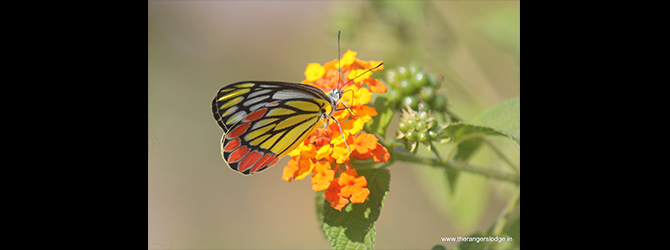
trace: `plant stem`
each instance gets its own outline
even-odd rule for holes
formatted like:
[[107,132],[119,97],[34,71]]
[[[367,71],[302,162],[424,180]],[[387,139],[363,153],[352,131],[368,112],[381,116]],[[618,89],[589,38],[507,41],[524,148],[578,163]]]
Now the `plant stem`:
[[446,158],[442,159],[440,159],[442,163],[443,162],[448,162],[448,161],[450,158],[452,153],[457,146],[457,143],[452,143],[451,147],[450,148],[448,153],[447,154]]
[[512,212],[518,203],[518,200],[520,196],[520,185],[518,185],[516,190],[513,196],[507,205],[505,210],[503,210],[500,216],[497,220],[495,225],[492,231],[492,235],[495,236],[499,236],[509,217],[509,216]]
[[520,183],[520,175],[514,174],[515,173],[504,172],[497,170],[469,164],[465,162],[460,161],[450,160],[446,163],[433,159],[414,156],[403,152],[396,151],[394,156],[396,160],[401,161],[415,163],[419,163],[427,165],[440,167],[463,171],[479,174],[487,177],[506,181],[511,182],[518,184]]
[[442,158],[439,153],[437,149],[433,143],[434,142],[430,141],[429,142],[431,148],[430,152],[431,151],[434,153],[437,158],[441,160],[441,162],[445,162],[446,160],[447,159],[443,160],[442,159]]

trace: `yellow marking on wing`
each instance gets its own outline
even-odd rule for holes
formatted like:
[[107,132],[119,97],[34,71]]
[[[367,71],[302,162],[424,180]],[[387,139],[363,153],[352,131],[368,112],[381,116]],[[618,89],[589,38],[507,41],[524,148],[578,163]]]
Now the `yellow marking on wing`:
[[[266,149],[270,149],[275,142],[276,141],[285,133],[277,133],[268,140],[259,146]],[[272,149],[273,152],[277,152],[276,147]]]
[[289,109],[283,108],[273,108],[275,109],[271,109],[266,116],[267,117],[282,115],[291,115],[295,113],[295,111]]
[[265,134],[271,130],[275,126],[269,125],[271,126],[268,126],[254,130],[250,132],[245,136],[245,140],[249,141],[254,140],[254,138],[258,137]]
[[[288,135],[281,139],[283,140],[278,142],[272,150],[278,154],[278,158],[283,156],[291,150],[286,150],[286,152],[279,154],[283,151],[290,146],[290,145],[296,138],[289,135]],[[295,143],[292,147],[292,148],[296,148],[298,144],[299,143]]]
[[330,102],[322,99],[318,99],[317,102],[321,103],[323,105],[322,108],[325,109],[325,113],[327,114],[331,112],[333,107],[331,106]]
[[250,89],[246,88],[244,89],[239,89],[230,93],[227,94],[219,98],[218,101],[226,100],[227,99],[244,94],[250,91]]
[[240,97],[235,98],[231,100],[230,100],[221,106],[220,107],[219,109],[226,109],[233,106],[234,105],[242,101],[243,97],[240,96]]
[[251,141],[250,142],[251,145],[257,145],[259,144],[264,140],[270,136],[270,134],[265,134],[256,138]]
[[[304,123],[289,131],[283,139],[272,150],[279,153],[283,151],[283,153],[279,154],[279,158],[287,154],[293,150],[303,141],[318,127],[323,123],[323,119],[319,119],[312,122],[308,122]],[[293,143],[293,145],[290,144]]]
[[[297,101],[290,101],[286,102],[286,105],[290,106],[309,112],[320,112],[320,107],[316,104],[312,102],[296,100]],[[320,99],[315,99],[315,101],[322,100]]]
[[254,83],[241,83],[243,84],[239,84],[234,87],[243,88],[249,88],[255,85]]
[[232,109],[228,109],[222,114],[220,116],[219,120],[220,120],[224,117],[225,117],[229,115],[235,111],[236,111],[238,110],[234,108]]
[[288,118],[279,122],[275,129],[276,130],[280,130],[290,126],[292,126],[301,122],[306,121],[308,121],[305,123],[311,124],[317,121],[315,119],[319,117],[319,113],[311,113],[309,114],[295,115]]

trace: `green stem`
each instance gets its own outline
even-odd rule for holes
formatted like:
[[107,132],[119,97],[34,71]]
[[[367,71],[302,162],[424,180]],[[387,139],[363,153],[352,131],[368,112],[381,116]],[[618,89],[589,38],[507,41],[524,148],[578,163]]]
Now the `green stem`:
[[495,236],[499,236],[509,217],[509,216],[516,207],[516,204],[517,206],[520,195],[520,185],[518,185],[516,190],[513,196],[510,200],[506,207],[502,212],[499,218],[498,218],[494,227],[491,235]]
[[440,159],[443,159],[442,158],[439,153],[437,149],[433,143],[432,141],[429,141],[431,151],[434,153],[438,160],[439,159],[442,161],[440,162],[445,162],[446,160],[447,159],[443,160]]
[[442,159],[440,157],[441,162],[448,162],[448,161],[450,158],[452,153],[457,146],[457,143],[452,143],[452,145],[448,153],[446,158]]
[[394,156],[395,160],[414,163],[418,163],[426,165],[441,167],[447,169],[451,169],[474,173],[485,176],[491,178],[502,180],[518,184],[520,183],[520,175],[512,173],[499,171],[499,170],[472,165],[465,162],[460,161],[450,160],[447,162],[443,162],[433,159],[414,156],[403,152],[395,152]]

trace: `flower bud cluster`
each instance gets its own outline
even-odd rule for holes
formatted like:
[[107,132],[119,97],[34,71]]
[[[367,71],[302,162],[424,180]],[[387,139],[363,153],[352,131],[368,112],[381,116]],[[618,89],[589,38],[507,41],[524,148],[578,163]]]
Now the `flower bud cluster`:
[[421,102],[427,110],[433,110],[437,112],[442,112],[446,111],[447,99],[444,94],[438,94],[441,86],[442,77],[435,74],[427,73],[421,66],[416,63],[411,63],[407,66],[399,66],[394,69],[387,69],[386,74],[386,80],[390,88],[388,91],[389,98],[394,101],[397,109],[404,108],[406,104],[413,109],[417,110]]
[[[415,153],[419,142],[427,145],[439,138],[443,128],[444,127],[438,126],[437,122],[434,117],[430,116],[430,111],[427,112],[422,109],[417,112],[410,108],[402,110],[402,115],[398,130],[396,133],[396,139],[403,141],[405,148]],[[418,106],[422,108],[422,103]]]

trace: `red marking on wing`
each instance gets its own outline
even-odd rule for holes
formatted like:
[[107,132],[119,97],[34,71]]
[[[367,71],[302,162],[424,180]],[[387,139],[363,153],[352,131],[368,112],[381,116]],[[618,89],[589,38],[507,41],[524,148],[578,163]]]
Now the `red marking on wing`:
[[224,151],[231,151],[235,149],[240,146],[241,142],[240,138],[235,138],[235,139],[229,142],[228,143],[224,148]]
[[267,106],[275,106],[279,105],[279,102],[270,102],[272,103],[268,103]]
[[275,155],[270,153],[268,153],[264,155],[251,170],[250,172],[253,173],[257,171],[265,166],[272,160]]
[[280,158],[273,158],[275,159],[271,161],[269,165],[268,163],[268,167],[275,165],[279,159]]
[[249,151],[248,147],[242,146],[230,154],[228,161],[229,163],[231,162],[235,162],[239,160],[246,155]]
[[227,138],[229,138],[231,139],[239,136],[246,132],[246,131],[250,125],[249,123],[244,123],[238,126],[229,133],[228,132]]
[[[252,151],[245,157],[244,158],[239,165],[238,169],[241,173],[249,168],[251,168],[256,162],[257,164],[258,159],[261,158],[262,154],[258,152],[254,151]],[[253,170],[249,172],[252,174]]]
[[261,118],[267,111],[267,110],[268,109],[264,108],[256,111],[247,116],[243,121],[253,121]]

